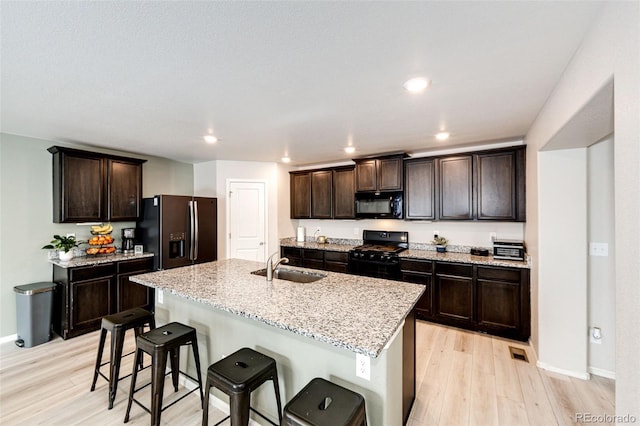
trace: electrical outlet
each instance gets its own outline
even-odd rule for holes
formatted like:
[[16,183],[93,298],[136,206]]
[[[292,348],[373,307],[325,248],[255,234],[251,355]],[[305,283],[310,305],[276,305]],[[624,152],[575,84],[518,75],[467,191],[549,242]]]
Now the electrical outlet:
[[318,225],[318,227],[316,227],[316,231],[315,232],[319,234],[321,233],[321,229]]
[[608,255],[608,244],[606,243],[596,243],[592,242],[589,246],[589,252],[590,256],[600,256],[607,257]]
[[161,290],[157,290],[157,301],[159,304],[163,304],[163,291]]
[[75,233],[68,233],[67,232],[66,237],[71,237],[75,238],[76,237]]
[[370,357],[357,353],[356,356],[356,376],[364,379],[370,381]]
[[497,237],[497,236],[496,232],[490,232],[489,235],[490,241],[493,243]]
[[601,329],[598,327],[592,327],[590,330],[590,341],[591,343],[600,344],[602,343],[602,336]]
[[439,232],[438,230],[434,230],[433,233],[433,235],[434,239],[438,237],[439,236]]

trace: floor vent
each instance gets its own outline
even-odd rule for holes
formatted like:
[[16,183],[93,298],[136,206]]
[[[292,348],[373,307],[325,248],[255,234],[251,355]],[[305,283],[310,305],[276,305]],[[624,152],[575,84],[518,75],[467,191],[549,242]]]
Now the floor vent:
[[509,345],[509,350],[512,359],[523,361],[529,363],[526,353],[523,349],[510,346]]

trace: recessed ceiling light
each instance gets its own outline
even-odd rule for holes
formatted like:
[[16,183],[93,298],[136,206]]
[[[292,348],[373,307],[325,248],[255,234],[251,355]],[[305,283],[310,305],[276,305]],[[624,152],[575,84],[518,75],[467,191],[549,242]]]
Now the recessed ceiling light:
[[351,154],[355,152],[355,147],[351,146],[348,146],[344,148],[344,151],[349,154]]
[[404,83],[403,87],[408,91],[412,93],[419,93],[425,90],[429,85],[429,80],[422,78],[412,78]]
[[282,157],[281,160],[283,163],[288,163],[292,160],[287,156],[284,157]]
[[444,141],[448,139],[450,135],[450,133],[448,132],[440,132],[435,135],[436,139],[440,141]]
[[218,140],[218,138],[213,135],[208,134],[210,135],[204,135],[204,140],[208,143],[212,144],[217,142]]

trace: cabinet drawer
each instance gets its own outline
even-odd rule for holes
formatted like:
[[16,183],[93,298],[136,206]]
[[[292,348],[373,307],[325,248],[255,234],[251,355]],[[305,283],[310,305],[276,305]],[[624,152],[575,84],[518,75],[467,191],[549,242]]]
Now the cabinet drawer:
[[80,281],[113,275],[115,274],[116,268],[114,263],[108,263],[106,264],[101,264],[92,266],[72,268],[70,272],[70,281]]
[[126,261],[122,261],[117,263],[117,268],[118,274],[123,274],[127,273],[151,271],[153,268],[153,257],[148,258]]
[[304,259],[312,259],[323,260],[324,258],[324,251],[320,250],[306,249],[304,251]]
[[302,256],[302,249],[298,248],[290,247],[282,247],[282,254],[284,257],[295,258],[301,258]]
[[436,272],[437,274],[457,276],[468,277],[473,277],[473,266],[469,265],[452,263],[445,263],[438,262],[436,265]]
[[348,261],[348,254],[349,253],[345,252],[326,251],[325,254],[325,259],[327,262],[331,261],[336,262],[340,262],[347,263]]
[[400,264],[401,270],[420,272],[431,273],[433,269],[433,261],[427,261],[404,259],[400,259]]
[[499,268],[483,267],[477,267],[477,275],[478,279],[482,279],[499,280],[513,282],[520,282],[521,276],[520,270],[514,269]]
[[320,269],[320,270],[324,269],[324,262],[321,260],[309,259],[305,258],[302,266],[306,268],[316,269]]
[[346,263],[332,262],[325,262],[324,270],[335,272],[344,273],[348,273],[348,264]]

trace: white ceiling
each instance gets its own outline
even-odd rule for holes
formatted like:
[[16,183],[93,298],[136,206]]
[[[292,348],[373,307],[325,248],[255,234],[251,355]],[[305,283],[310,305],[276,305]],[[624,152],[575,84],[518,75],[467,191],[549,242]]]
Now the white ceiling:
[[[9,1],[1,1],[1,120],[2,132],[110,148],[195,163],[217,159],[263,161],[278,161],[286,152],[297,165],[346,160],[356,156],[402,150],[418,152],[521,136],[528,130],[598,12],[603,2],[482,1],[464,2],[293,2]],[[421,96],[406,93],[401,84],[413,76],[428,76],[433,85]],[[443,129],[452,133],[448,143],[436,142],[433,135]],[[211,146],[201,137],[210,129],[222,140]],[[342,149],[351,141],[357,152],[348,156]]]

